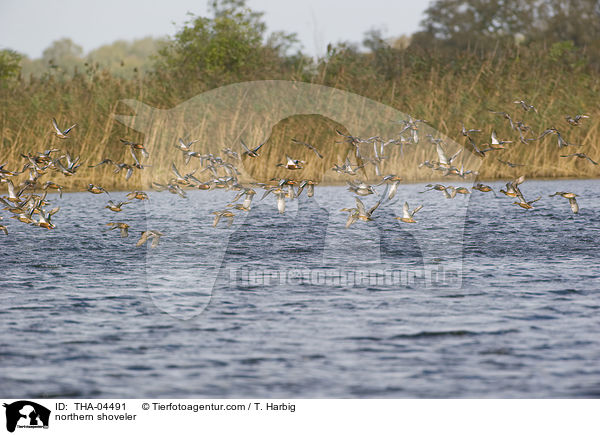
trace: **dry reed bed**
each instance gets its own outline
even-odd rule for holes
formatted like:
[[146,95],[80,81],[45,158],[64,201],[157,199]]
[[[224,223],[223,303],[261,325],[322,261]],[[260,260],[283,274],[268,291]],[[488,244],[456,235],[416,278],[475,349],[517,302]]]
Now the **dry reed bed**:
[[[74,177],[65,177],[58,173],[44,176],[72,190],[82,190],[90,181],[112,190],[147,189],[150,181],[164,182],[170,178],[170,166],[173,161],[184,173],[200,166],[193,160],[186,168],[181,155],[173,146],[178,135],[201,140],[192,147],[197,151],[218,154],[222,148],[229,147],[241,153],[239,141],[241,135],[249,145],[257,145],[261,140],[268,139],[260,158],[243,161],[244,179],[262,181],[290,174],[275,166],[285,161],[285,154],[307,161],[306,169],[293,174],[298,178],[320,180],[325,183],[342,182],[346,180],[329,169],[354,152],[335,132],[335,127],[356,135],[351,125],[363,125],[363,133],[368,134],[364,124],[370,116],[355,107],[342,107],[336,112],[343,120],[315,115],[283,118],[277,112],[262,125],[244,124],[253,103],[243,98],[227,101],[212,113],[204,113],[191,131],[185,121],[163,128],[159,125],[144,134],[115,120],[117,114],[134,114],[119,100],[136,99],[156,108],[171,109],[186,100],[161,91],[161,84],[148,79],[122,80],[100,71],[91,75],[80,74],[72,78],[56,77],[21,82],[0,88],[0,161],[12,170],[22,167],[25,161],[20,154],[58,148],[82,157],[83,165]],[[466,60],[452,67],[431,61],[428,67],[405,66],[390,80],[366,73],[362,76],[326,71],[313,78],[312,82],[356,93],[427,121],[431,129],[423,127],[419,146],[390,146],[382,172],[401,174],[406,181],[432,180],[440,175],[417,165],[426,159],[436,159],[435,147],[427,142],[425,133],[447,136],[449,153],[466,143],[460,133],[462,122],[469,128],[481,128],[483,133],[473,135],[478,144],[488,142],[491,131],[496,130],[500,139],[513,141],[507,150],[491,152],[483,161],[470,155],[465,167],[479,170],[481,179],[505,179],[523,173],[530,177],[564,177],[591,178],[600,176],[600,167],[581,159],[559,157],[563,153],[584,152],[595,160],[600,160],[600,109],[599,105],[600,83],[598,76],[583,69],[545,60],[492,56],[471,64]],[[131,163],[129,152],[118,140],[122,137],[146,142],[152,155],[147,163],[153,167],[136,174],[126,183],[123,174],[114,175],[111,167],[86,168],[106,158]],[[518,135],[502,117],[490,113],[488,109],[509,112],[515,121],[522,120],[537,134],[550,127],[557,127],[568,141],[582,146],[559,149],[554,135],[526,145],[518,142]],[[70,139],[60,140],[52,134],[50,121],[54,116],[61,125],[78,122]],[[313,143],[320,148],[326,158],[317,160],[310,150],[291,144],[291,138]],[[579,113],[591,115],[578,127],[571,127],[563,117]],[[538,113],[524,112],[513,100],[523,98],[538,107]],[[499,162],[495,157],[527,166],[514,169]],[[374,180],[375,176],[372,167],[357,177]],[[365,159],[372,155],[370,147],[362,146]],[[242,125],[242,130],[231,132],[231,124]],[[270,136],[265,137],[266,125],[271,125]],[[203,172],[199,178],[209,178],[209,172]]]

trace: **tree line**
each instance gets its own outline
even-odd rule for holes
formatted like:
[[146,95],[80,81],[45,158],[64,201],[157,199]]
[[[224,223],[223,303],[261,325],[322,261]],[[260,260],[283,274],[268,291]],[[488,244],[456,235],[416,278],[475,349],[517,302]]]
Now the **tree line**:
[[251,10],[243,0],[212,0],[209,17],[191,15],[176,34],[168,38],[146,38],[130,42],[120,41],[100,47],[84,56],[82,47],[67,38],[53,42],[44,52],[40,59],[29,59],[13,50],[0,50],[0,77],[4,82],[18,77],[39,76],[56,71],[71,73],[89,68],[103,68],[120,77],[131,78],[141,73],[199,80],[203,87],[211,87],[234,81],[272,77],[311,80],[315,74],[343,70],[347,72],[363,66],[365,74],[377,73],[385,78],[394,75],[404,62],[419,62],[431,58],[451,59],[469,53],[481,58],[500,51],[512,53],[522,47],[547,53],[549,59],[564,59],[585,64],[597,70],[600,66],[600,0],[434,0],[426,10],[419,31],[412,35],[387,38],[375,30],[368,32],[361,44],[342,42],[328,45],[327,53],[317,60],[302,53],[296,34],[285,32],[268,32],[261,12]]

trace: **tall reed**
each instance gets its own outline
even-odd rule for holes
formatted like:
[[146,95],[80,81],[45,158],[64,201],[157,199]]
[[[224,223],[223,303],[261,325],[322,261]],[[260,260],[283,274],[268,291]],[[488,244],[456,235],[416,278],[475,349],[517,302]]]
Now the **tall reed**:
[[[595,160],[600,160],[600,105],[600,79],[597,72],[587,67],[584,60],[570,57],[552,58],[544,49],[521,49],[478,56],[470,52],[452,59],[434,54],[399,51],[385,65],[381,65],[374,54],[340,55],[322,60],[312,72],[278,70],[271,78],[296,80],[336,87],[373,99],[417,118],[425,119],[436,132],[461,145],[467,144],[460,132],[462,125],[483,130],[472,135],[478,144],[488,143],[493,129],[501,139],[513,141],[505,150],[492,152],[479,162],[479,177],[483,179],[510,178],[523,173],[531,177],[598,177],[600,168],[583,159],[559,157],[574,152],[584,152]],[[137,99],[153,107],[169,109],[194,96],[184,82],[168,83],[168,74],[122,79],[103,71],[92,70],[69,76],[51,73],[41,78],[22,78],[15,83],[0,85],[0,162],[13,171],[26,163],[21,154],[57,148],[82,157],[83,164],[76,176],[64,178],[60,173],[45,175],[69,189],[82,190],[90,181],[111,189],[148,188],[148,177],[138,172],[128,181],[107,164],[94,169],[86,167],[107,158],[117,161],[132,162],[128,149],[120,143],[119,138],[155,144],[148,164],[155,168],[150,172],[159,182],[169,180],[171,162],[183,167],[183,160],[171,142],[148,137],[115,121],[114,114],[132,114],[129,108],[118,103],[123,99]],[[324,166],[353,155],[347,144],[336,139],[335,129],[350,126],[315,116],[286,121],[275,129],[258,162],[244,162],[253,178],[262,180],[285,175],[276,165],[285,161],[285,154],[297,151],[298,158],[314,160],[310,150],[295,148],[287,142],[293,139],[320,142],[326,157],[322,162],[308,165],[300,176],[304,178],[318,178],[331,183],[345,180]],[[386,173],[398,173],[408,180],[429,180],[440,175],[417,166],[425,159],[435,157],[435,149],[422,134],[420,147],[391,147],[383,168]],[[554,134],[525,145],[519,142],[517,133],[503,117],[491,113],[489,109],[509,113],[514,121],[522,121],[533,129],[528,137],[535,137],[547,128],[556,127],[568,142],[582,145],[559,149]],[[226,146],[242,153],[238,140],[229,139],[228,143],[211,143],[210,137],[229,137],[226,123],[218,127],[222,132],[204,131],[201,122],[195,134],[204,139],[192,148],[200,152],[218,152]],[[61,140],[52,134],[51,120],[54,116],[61,126],[77,123],[69,139]],[[246,116],[248,101],[231,102],[230,116],[238,122]],[[565,121],[565,115],[589,114],[579,127],[572,127]],[[538,112],[526,112],[512,101],[524,99],[537,107]],[[203,88],[200,78],[188,77],[194,91]],[[368,166],[359,178],[375,179],[373,168]],[[248,131],[248,142],[257,141],[261,133]],[[497,158],[526,166],[512,168],[500,162]],[[193,161],[184,171],[190,172],[198,163]],[[372,149],[365,149],[365,159],[372,155]],[[260,71],[255,77],[265,77]],[[282,121],[274,118],[273,125]]]

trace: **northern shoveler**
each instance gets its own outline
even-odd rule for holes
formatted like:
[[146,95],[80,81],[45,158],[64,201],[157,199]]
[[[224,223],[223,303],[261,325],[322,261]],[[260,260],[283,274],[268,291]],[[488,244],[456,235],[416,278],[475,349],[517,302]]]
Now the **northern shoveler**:
[[408,202],[405,202],[403,208],[403,216],[401,217],[395,217],[395,219],[399,220],[406,223],[417,223],[414,219],[414,215],[423,208],[423,205],[417,206],[414,210],[410,211]]
[[145,231],[141,232],[141,236],[137,243],[136,242],[136,247],[139,247],[146,243],[152,237],[152,241],[151,248],[155,248],[159,245],[160,236],[161,238],[164,234],[158,231],[154,230],[147,230],[149,231]]
[[68,135],[73,128],[77,126],[77,124],[74,124],[70,127],[64,130],[58,127],[57,123],[55,119],[56,118],[52,118],[52,124],[55,131],[56,136],[62,139],[67,139]]

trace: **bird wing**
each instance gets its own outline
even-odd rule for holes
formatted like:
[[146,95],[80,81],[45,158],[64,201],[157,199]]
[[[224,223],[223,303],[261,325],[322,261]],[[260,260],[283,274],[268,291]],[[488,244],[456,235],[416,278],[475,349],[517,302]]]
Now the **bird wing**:
[[241,144],[243,148],[244,148],[247,153],[251,153],[251,151],[246,145],[243,140],[240,139]]
[[243,205],[245,208],[249,208],[252,202],[255,193],[247,193],[246,196],[245,201],[244,199]]
[[127,168],[127,172],[125,174],[125,180],[129,180],[130,179],[132,174],[133,174],[133,168]]
[[423,205],[421,205],[419,206],[412,211],[411,216],[411,217],[423,208]]
[[62,134],[66,135],[75,127],[78,125],[76,124],[74,124],[68,128],[62,132],[64,133]]
[[59,170],[64,173],[71,173],[71,171],[66,168],[59,159],[58,159],[54,161],[54,164],[59,167]]
[[283,214],[285,211],[285,194],[283,193],[279,193],[277,196],[277,207],[280,214]]
[[500,144],[495,131],[493,129],[491,136],[491,144],[494,145],[498,145]]
[[261,201],[272,192],[273,192],[274,188],[271,188],[266,190],[261,198]]
[[539,140],[547,135],[552,133],[556,133],[556,130],[553,128],[549,128],[551,129],[547,129],[540,134],[537,139]]
[[576,198],[569,198],[569,202],[572,212],[576,214],[579,212],[579,208]]
[[311,144],[310,148],[313,152],[314,151],[317,156],[322,159],[324,158],[322,154],[313,146]]
[[348,218],[346,222],[345,227],[348,228],[354,223],[355,223],[357,219],[357,215],[355,213],[351,212],[350,211]]
[[136,247],[138,247],[144,244],[148,240],[149,236],[149,235],[148,231],[143,231],[140,238],[136,244]]
[[383,198],[385,198],[385,195],[383,195],[375,205],[368,210],[368,216],[370,217],[377,208],[381,205]]
[[152,249],[156,248],[158,245],[160,240],[160,236],[153,234],[152,236],[153,238],[151,246]]
[[231,202],[237,202],[245,192],[244,190],[241,190],[233,199]]
[[112,164],[114,165],[115,163],[110,159],[105,159],[95,165],[89,167],[96,167],[107,163]]
[[177,148],[188,150],[191,144],[187,144],[181,139],[183,138],[179,138],[178,141],[180,145],[181,146]]
[[400,183],[401,182],[397,181],[393,183],[390,189],[389,194],[387,199],[389,200],[393,199],[397,192]]
[[408,202],[405,202],[403,208],[403,218],[410,219],[411,217],[410,211],[409,210],[409,206]]
[[292,142],[306,146],[306,147],[315,152],[315,153],[319,158],[323,158],[323,157],[320,153],[314,146],[310,144],[305,142],[299,141],[293,137]]
[[121,138],[120,141],[124,144],[129,146],[133,146],[140,145],[140,143],[138,143],[127,140]]
[[451,157],[449,161],[451,162],[455,160],[458,155],[462,152],[462,148],[460,149]]
[[57,134],[63,134],[62,130],[59,128],[55,119],[56,118],[52,118],[52,124]]
[[174,163],[172,163],[172,168],[171,166],[172,171],[177,178],[180,179],[184,179],[184,178],[179,172],[176,167]]
[[152,249],[157,247],[158,243],[159,237],[152,233],[152,231],[148,231],[149,234],[145,237],[144,241],[142,244],[144,243],[151,238],[152,238],[152,242],[150,246]]
[[525,181],[525,175],[523,175],[515,179],[512,183],[514,186],[515,187],[521,184]]
[[437,152],[440,164],[448,164],[448,160],[444,150],[440,144],[438,143],[436,149],[437,147]]
[[364,205],[362,201],[357,197],[355,197],[356,205],[358,210],[360,214],[366,216],[366,210]]
[[130,148],[130,152],[134,160],[137,165],[141,165],[133,149],[134,148]]
[[187,198],[186,194],[185,193],[178,185],[175,185],[174,188],[177,194],[183,198]]
[[507,120],[508,120],[510,125],[513,130],[515,129],[513,121],[511,117],[509,116],[511,115],[506,114],[504,115]]
[[17,197],[15,193],[14,185],[11,180],[6,180],[6,181],[8,188],[8,194],[10,199],[12,199],[17,198]]

